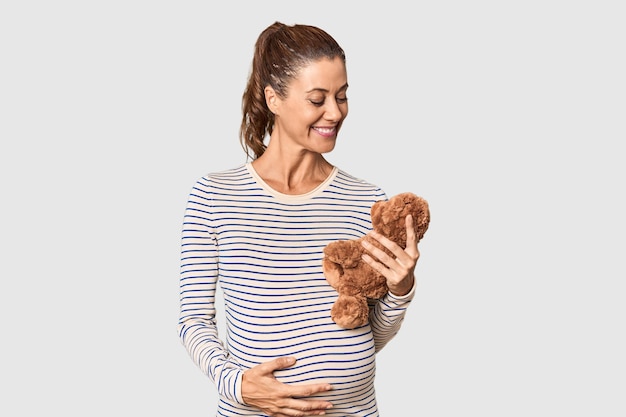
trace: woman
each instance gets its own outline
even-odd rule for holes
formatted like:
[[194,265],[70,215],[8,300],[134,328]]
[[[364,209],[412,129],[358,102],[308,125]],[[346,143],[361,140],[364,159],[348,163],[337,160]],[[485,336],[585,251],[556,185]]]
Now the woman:
[[[215,384],[219,395],[218,416],[300,416],[309,415],[356,416],[378,416],[374,384],[376,355],[398,331],[414,292],[414,271],[419,254],[411,220],[407,219],[408,244],[405,250],[371,230],[370,207],[375,201],[388,198],[381,188],[354,177],[329,163],[323,155],[333,150],[342,124],[348,113],[348,85],[344,51],[330,35],[316,27],[304,25],[287,26],[277,21],[263,31],[256,42],[251,73],[243,96],[242,145],[252,161],[226,171],[209,174],[199,179],[191,191],[183,224],[179,335],[193,360]],[[368,232],[396,256],[391,257],[372,247],[366,247],[373,256],[365,261],[385,275],[390,290],[383,300],[371,303],[370,324],[351,330],[339,328],[329,315],[337,294],[322,274],[323,248],[333,240],[360,238]],[[217,335],[215,296],[218,281],[224,293],[226,330],[225,345]]]

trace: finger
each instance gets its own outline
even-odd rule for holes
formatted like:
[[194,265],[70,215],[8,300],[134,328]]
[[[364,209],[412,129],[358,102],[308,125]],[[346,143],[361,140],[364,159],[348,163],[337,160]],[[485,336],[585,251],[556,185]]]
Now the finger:
[[[326,383],[316,384],[296,385],[298,386],[290,385],[289,396],[298,398],[296,397],[302,398],[309,397],[315,394],[329,391],[333,389],[332,385]],[[319,403],[329,404],[328,402],[322,401]]]
[[386,277],[389,278],[386,272],[387,269],[394,271],[396,273],[401,273],[405,268],[410,268],[413,263],[414,255],[409,254],[398,245],[376,232],[372,232],[372,237],[376,238],[380,237],[379,242],[384,245],[384,239],[391,244],[386,248],[396,256],[390,256],[390,255],[364,239],[362,244],[371,254],[375,258],[380,262],[380,265],[375,265],[369,262],[367,263]]
[[[418,256],[418,252],[417,245],[418,243],[415,228],[414,228],[412,215],[408,214],[405,218],[405,224],[407,236],[406,247],[403,248],[385,236],[375,231],[370,231],[370,236],[375,239],[395,256],[395,260],[405,266],[410,268],[412,264],[414,264]],[[385,262],[388,266],[392,267],[392,264]],[[372,251],[371,252],[378,257],[379,256]],[[394,260],[394,257],[389,259]],[[384,259],[378,258],[382,261]]]
[[[380,262],[385,263],[389,262],[392,258],[384,251],[365,239],[362,241],[362,245],[372,256],[380,261]],[[372,237],[378,240],[378,236],[383,237],[379,233],[377,237],[372,233]],[[382,244],[384,243],[381,240],[378,241]]]
[[310,400],[296,399],[289,399],[279,411],[280,412],[290,415],[294,415],[301,416],[303,411],[305,415],[321,415],[325,414],[325,411],[330,409],[333,407],[332,403],[325,401]]
[[405,251],[412,255],[417,254],[417,237],[416,232],[414,227],[412,215],[408,214],[406,218],[406,225],[407,239]]
[[404,259],[401,263],[398,258],[394,259],[381,250],[377,249],[370,244],[372,254],[378,256],[380,262],[378,262],[366,253],[362,254],[362,259],[375,270],[387,279],[388,285],[393,286],[408,276],[415,264],[411,259],[405,252],[402,257]]
[[317,393],[332,390],[331,384],[310,384],[296,387],[292,386],[284,392],[285,396],[277,403],[272,415],[276,416],[281,415],[291,416],[314,415],[324,415],[326,411],[334,406],[330,401],[311,399],[309,397]]
[[282,412],[271,413],[270,415],[273,417],[292,417],[309,416],[324,415],[326,414],[325,410],[304,411],[304,415],[302,410],[289,409]]
[[270,361],[262,363],[254,367],[261,373],[268,373],[266,374],[272,373],[277,370],[284,369],[294,365],[297,360],[293,357],[280,357]]
[[[397,258],[403,259],[401,258],[407,255],[406,254],[405,249],[400,246],[395,242],[380,233],[376,231],[371,231],[370,236],[375,239],[390,252]],[[380,252],[373,253],[375,251],[371,250],[369,251],[382,261],[384,260],[379,257],[379,253],[385,253],[381,249]],[[389,259],[393,260],[394,258],[388,256]],[[366,242],[366,239],[362,240]]]
[[406,225],[407,239],[407,248],[408,246],[409,248],[410,244],[415,244],[416,240],[416,233],[414,228],[413,219],[411,214],[410,214],[406,216],[405,227]]
[[[374,230],[370,231],[369,236],[373,238],[377,241],[383,246],[390,250],[395,247],[399,247],[397,244],[379,232],[378,232]],[[365,243],[370,243],[366,240],[368,239],[363,239],[364,244]]]

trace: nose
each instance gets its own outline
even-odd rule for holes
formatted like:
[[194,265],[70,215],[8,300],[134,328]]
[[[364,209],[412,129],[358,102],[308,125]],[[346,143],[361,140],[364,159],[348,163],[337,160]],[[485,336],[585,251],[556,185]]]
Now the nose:
[[334,100],[326,100],[326,106],[324,116],[325,119],[331,121],[336,122],[340,120],[344,117],[344,113],[342,109],[337,101],[333,99]]

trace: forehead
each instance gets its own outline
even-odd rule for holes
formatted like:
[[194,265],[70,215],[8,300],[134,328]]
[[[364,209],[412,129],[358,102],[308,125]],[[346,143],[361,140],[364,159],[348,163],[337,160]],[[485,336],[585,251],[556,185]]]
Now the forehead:
[[291,87],[296,89],[300,89],[305,91],[316,90],[320,90],[334,91],[343,88],[347,85],[347,73],[344,61],[341,58],[337,57],[333,59],[324,58],[311,62],[307,65],[301,68],[297,76],[292,80]]

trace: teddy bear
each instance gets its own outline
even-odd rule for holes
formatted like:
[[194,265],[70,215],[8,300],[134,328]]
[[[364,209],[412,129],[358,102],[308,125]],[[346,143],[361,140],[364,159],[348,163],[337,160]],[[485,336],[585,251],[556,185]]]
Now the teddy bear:
[[[360,238],[351,240],[339,240],[328,243],[324,248],[322,265],[325,279],[339,294],[331,309],[331,319],[342,328],[353,329],[367,323],[369,314],[368,299],[381,299],[388,291],[386,278],[362,260],[363,253],[367,252],[362,245],[362,239],[366,240],[393,257],[390,251],[383,247],[375,240],[367,235]],[[407,215],[411,213],[417,241],[421,240],[428,228],[430,221],[430,214],[428,202],[421,197],[409,192],[404,192],[396,195],[386,200],[375,201],[370,210],[373,229],[405,249],[407,237],[405,220]]]

